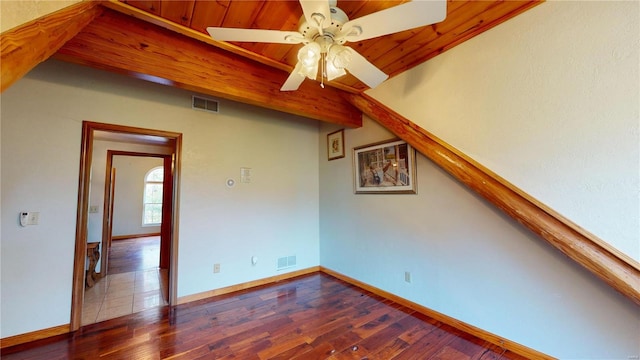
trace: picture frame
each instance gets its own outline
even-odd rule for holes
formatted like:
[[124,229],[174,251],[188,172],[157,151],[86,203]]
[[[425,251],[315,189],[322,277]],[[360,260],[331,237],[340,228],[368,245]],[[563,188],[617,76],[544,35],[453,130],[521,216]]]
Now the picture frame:
[[328,159],[329,161],[345,157],[344,134],[344,129],[343,129],[327,134],[327,145]]
[[353,151],[354,193],[359,194],[417,194],[415,155],[415,150],[405,141],[394,139],[356,147]]

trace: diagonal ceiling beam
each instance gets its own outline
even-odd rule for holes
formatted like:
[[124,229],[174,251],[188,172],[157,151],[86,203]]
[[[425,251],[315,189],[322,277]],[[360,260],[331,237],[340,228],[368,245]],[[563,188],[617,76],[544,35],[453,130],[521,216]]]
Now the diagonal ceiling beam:
[[511,217],[532,231],[562,252],[640,306],[640,265],[629,257],[609,246],[604,242],[557,213],[443,141],[379,102],[367,95],[348,94],[347,99],[365,114],[381,124],[393,133],[407,142],[451,175]]
[[52,55],[64,44],[73,37],[102,12],[102,7],[98,6],[99,2],[91,1],[78,3],[38,19],[29,22],[0,34],[0,63],[1,73],[0,78],[1,84],[0,93],[5,90],[41,62],[46,60]]
[[351,127],[360,127],[362,123],[361,112],[349,103],[342,95],[343,91],[328,87],[320,88],[317,83],[309,81],[303,83],[299,90],[291,92],[280,92],[280,88],[287,78],[288,73],[230,53],[177,33],[113,11],[105,9],[103,13],[61,48],[56,55],[58,59],[116,72],[223,98]]

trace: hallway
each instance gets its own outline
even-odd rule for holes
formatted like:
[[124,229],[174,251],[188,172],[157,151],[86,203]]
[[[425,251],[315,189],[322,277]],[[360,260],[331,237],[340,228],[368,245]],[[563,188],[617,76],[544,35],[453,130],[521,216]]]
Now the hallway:
[[162,281],[162,273],[167,273],[159,269],[159,258],[160,236],[118,240],[112,242],[108,274],[105,278],[101,278],[92,288],[85,289],[82,320],[82,326],[138,312],[144,310],[168,304],[162,295],[163,286],[167,286],[167,282]]

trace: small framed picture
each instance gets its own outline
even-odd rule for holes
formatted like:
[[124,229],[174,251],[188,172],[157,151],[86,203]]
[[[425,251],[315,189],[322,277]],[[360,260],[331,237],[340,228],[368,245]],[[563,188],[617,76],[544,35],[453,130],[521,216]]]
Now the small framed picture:
[[345,157],[344,142],[344,129],[339,130],[328,134],[327,138],[328,160],[333,160]]
[[353,160],[354,174],[354,188],[356,194],[384,193],[389,194],[415,194],[417,190],[416,181],[415,150],[403,140],[391,140],[354,148]]

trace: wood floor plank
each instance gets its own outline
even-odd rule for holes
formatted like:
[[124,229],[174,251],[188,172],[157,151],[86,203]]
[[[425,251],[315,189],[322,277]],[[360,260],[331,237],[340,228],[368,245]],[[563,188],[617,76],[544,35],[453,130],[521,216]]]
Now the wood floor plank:
[[518,356],[405,307],[322,273],[315,273],[269,285],[172,307],[161,307],[83,327],[75,333],[4,349],[0,354],[3,360],[24,359],[40,360],[59,359],[239,359],[247,360],[322,359],[445,359],[475,360],[522,359]]

